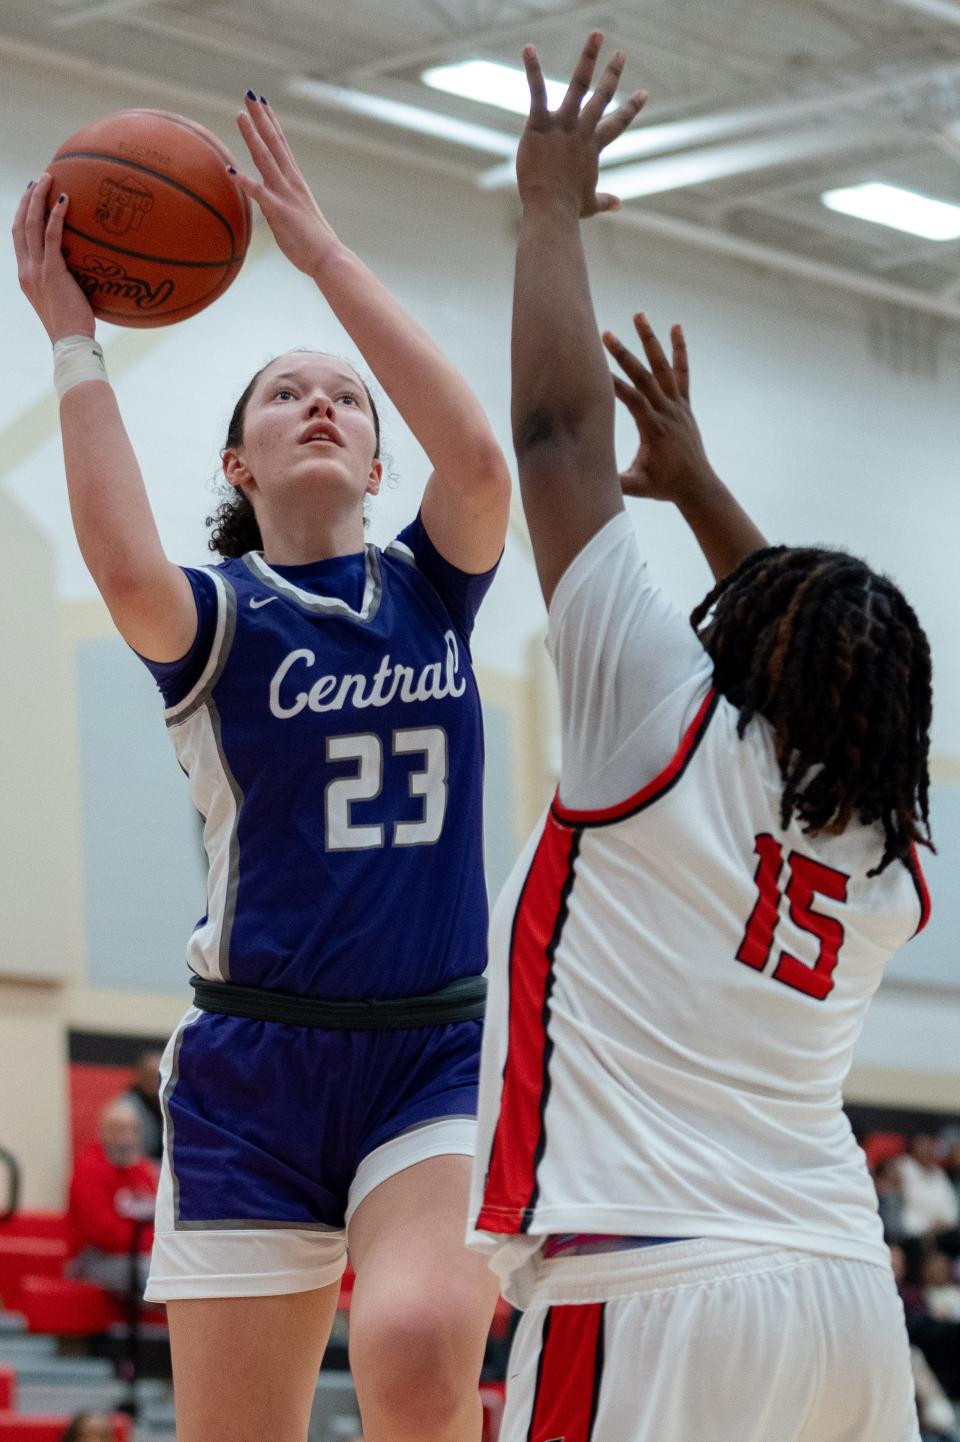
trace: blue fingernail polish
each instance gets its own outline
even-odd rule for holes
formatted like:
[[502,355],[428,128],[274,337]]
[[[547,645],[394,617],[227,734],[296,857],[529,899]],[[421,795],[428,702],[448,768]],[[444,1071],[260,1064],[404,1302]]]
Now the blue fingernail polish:
[[259,98],[261,103],[265,105],[268,103],[265,96],[261,95]]
[[237,169],[232,166],[228,166],[227,169],[229,174],[233,175],[237,174]]
[[34,185],[34,181],[30,180],[27,184],[26,189],[29,190]]
[[252,89],[248,89],[246,93],[248,99],[255,100],[257,98],[255,93]]
[[66,200],[66,193],[61,193],[58,198],[58,203],[64,203]]

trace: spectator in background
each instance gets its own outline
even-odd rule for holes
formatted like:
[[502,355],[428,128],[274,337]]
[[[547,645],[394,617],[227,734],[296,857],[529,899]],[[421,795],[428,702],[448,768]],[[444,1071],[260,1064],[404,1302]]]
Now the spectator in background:
[[940,1250],[931,1250],[925,1255],[922,1267],[923,1292],[927,1312],[935,1321],[960,1323],[960,1287],[957,1283],[951,1258]]
[[110,1418],[102,1414],[78,1413],[71,1421],[62,1435],[60,1442],[114,1442],[114,1430]]
[[956,1429],[956,1417],[954,1409],[921,1351],[915,1345],[911,1350],[911,1364],[913,1373],[921,1435],[921,1442],[960,1442]]
[[960,1218],[960,1199],[939,1160],[939,1147],[936,1138],[926,1133],[919,1133],[908,1139],[907,1154],[900,1158],[899,1169],[904,1204],[903,1223],[905,1235],[909,1237],[938,1236],[955,1232]]
[[153,1235],[152,1221],[158,1175],[154,1163],[143,1155],[140,1120],[133,1104],[123,1096],[110,1103],[100,1115],[100,1140],[89,1145],[76,1159],[69,1195],[69,1219],[74,1254],[68,1269],[71,1276],[92,1282],[125,1296],[129,1291],[134,1251],[136,1255],[141,1294],[145,1284]]
[[879,1212],[888,1245],[900,1243],[906,1234],[904,1223],[904,1212],[905,1206],[900,1174],[899,1158],[889,1157],[878,1162],[873,1169],[873,1179],[877,1194]]
[[952,1127],[941,1136],[941,1145],[944,1150],[944,1169],[958,1197],[958,1203],[960,1203],[960,1137]]
[[160,1097],[160,1066],[163,1053],[158,1049],[149,1049],[140,1054],[135,1063],[136,1071],[129,1090],[122,1095],[135,1107],[140,1120],[142,1136],[142,1148],[145,1155],[159,1161],[162,1155],[163,1118]]

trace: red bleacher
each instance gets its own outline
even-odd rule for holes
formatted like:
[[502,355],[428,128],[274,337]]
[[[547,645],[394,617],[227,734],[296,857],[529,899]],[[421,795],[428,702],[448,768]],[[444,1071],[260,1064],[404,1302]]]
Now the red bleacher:
[[[68,1416],[40,1415],[22,1416],[0,1410],[0,1442],[59,1442],[70,1420]],[[116,1414],[111,1418],[115,1442],[132,1442],[133,1434],[130,1418],[122,1414]]]
[[[124,1305],[109,1293],[93,1284],[64,1277],[64,1265],[69,1252],[67,1219],[63,1214],[25,1211],[0,1224],[0,1301],[7,1310],[19,1312],[24,1316],[30,1332],[67,1336],[94,1335],[106,1331],[109,1325],[125,1320]],[[151,1308],[143,1311],[144,1321],[165,1323],[165,1309]]]

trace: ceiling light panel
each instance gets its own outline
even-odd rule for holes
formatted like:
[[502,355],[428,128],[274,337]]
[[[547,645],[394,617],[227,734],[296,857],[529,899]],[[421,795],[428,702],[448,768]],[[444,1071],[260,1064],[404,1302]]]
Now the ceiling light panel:
[[821,194],[822,203],[831,210],[931,240],[944,242],[960,239],[960,206],[882,182],[869,182],[831,190]]
[[502,156],[513,156],[516,146],[515,139],[504,132],[460,120],[432,110],[346,87],[335,86],[308,76],[291,76],[283,83],[286,94],[324,106],[345,111],[490,154]]

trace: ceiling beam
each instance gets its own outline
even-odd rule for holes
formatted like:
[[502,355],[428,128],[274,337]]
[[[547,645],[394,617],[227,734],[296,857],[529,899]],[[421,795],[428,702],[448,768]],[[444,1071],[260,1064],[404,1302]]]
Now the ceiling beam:
[[[936,296],[824,264],[714,230],[637,208],[631,208],[598,223],[620,225],[679,243],[851,293],[940,317],[960,326],[960,297]],[[86,79],[95,84],[111,83],[129,89],[131,93],[155,95],[159,101],[179,103],[233,117],[236,107],[230,99],[44,47],[0,34],[0,55]],[[456,165],[451,159],[424,155],[407,146],[378,143],[336,124],[327,125],[291,116],[286,129],[347,149],[388,159],[398,165],[439,173],[463,184],[470,184],[476,175],[472,167]]]
[[960,26],[960,4],[953,0],[891,0],[891,2],[949,23]]
[[621,224],[649,234],[758,266],[770,271],[782,273],[869,299],[932,315],[960,325],[960,295],[931,294],[863,275],[848,269],[809,259],[725,233],[707,230],[703,227],[660,214],[638,208],[624,210],[601,223]]
[[[784,130],[799,121],[812,119],[820,122],[848,109],[855,111],[897,94],[960,78],[960,61],[914,67],[880,82],[875,80],[839,89],[832,93],[794,97],[787,100],[743,107],[657,124],[641,125],[623,138],[643,145],[643,153],[653,156],[706,144],[715,140],[762,129]],[[513,184],[513,165],[492,167],[480,180],[481,188],[495,189]],[[876,134],[880,127],[876,119],[871,116],[869,122]],[[842,149],[841,144],[824,145],[824,151]],[[608,151],[608,163],[615,163]]]
[[159,0],[93,0],[93,3],[79,5],[75,9],[58,14],[49,22],[52,29],[69,29],[111,16],[120,16],[139,8],[146,3],[159,3]]
[[419,65],[436,64],[446,59],[463,58],[486,46],[515,42],[521,45],[530,41],[534,30],[541,39],[545,33],[558,25],[575,19],[585,26],[593,25],[597,17],[613,14],[631,0],[581,0],[548,12],[530,11],[522,21],[483,27],[439,38],[431,44],[384,55],[353,68],[340,81],[348,85],[358,85],[377,77],[388,70],[392,72]]
[[250,40],[235,38],[221,26],[214,26],[192,19],[187,24],[187,17],[179,14],[178,19],[128,12],[119,17],[125,29],[132,29],[228,59],[241,60],[246,67],[269,65],[284,72],[301,70],[304,65],[304,51],[265,42],[258,37],[254,50]]

